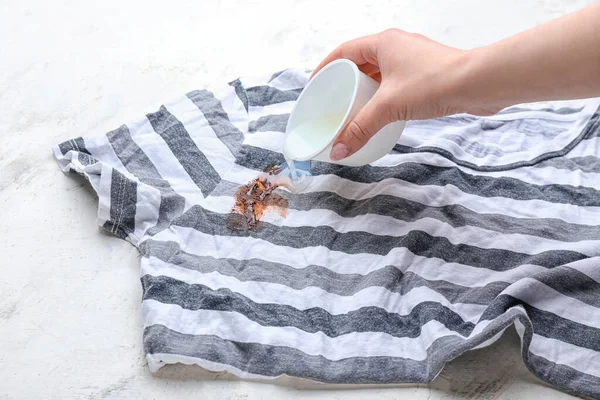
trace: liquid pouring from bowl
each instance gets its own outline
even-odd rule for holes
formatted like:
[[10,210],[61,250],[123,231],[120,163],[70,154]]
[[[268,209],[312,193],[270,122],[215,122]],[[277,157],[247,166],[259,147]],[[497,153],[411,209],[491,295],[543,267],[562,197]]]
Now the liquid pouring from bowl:
[[291,112],[286,129],[283,152],[289,166],[293,162],[314,160],[348,166],[362,166],[375,161],[387,154],[395,146],[405,126],[405,121],[398,121],[388,124],[373,136],[365,146],[352,155],[344,159],[335,161],[330,159],[329,154],[336,138],[345,126],[372,97],[379,87],[379,83],[360,71],[352,61],[345,59],[338,59],[325,66],[309,82],[300,95]]

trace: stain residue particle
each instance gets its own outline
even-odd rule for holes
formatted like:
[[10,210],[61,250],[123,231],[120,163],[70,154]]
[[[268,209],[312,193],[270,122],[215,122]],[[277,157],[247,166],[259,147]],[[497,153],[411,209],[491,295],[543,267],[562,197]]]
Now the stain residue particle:
[[[288,203],[286,199],[279,195],[272,192],[280,186],[272,183],[265,179],[257,178],[249,183],[239,188],[235,195],[235,204],[232,210],[232,214],[227,225],[230,230],[235,231],[247,230],[255,231],[258,223],[265,212],[270,208],[276,209],[283,218],[286,215]],[[278,167],[271,164],[265,168],[265,172],[273,175]]]
[[282,167],[276,163],[272,162],[273,163],[269,163],[263,170],[263,172],[267,173],[270,175],[277,175],[282,169]]

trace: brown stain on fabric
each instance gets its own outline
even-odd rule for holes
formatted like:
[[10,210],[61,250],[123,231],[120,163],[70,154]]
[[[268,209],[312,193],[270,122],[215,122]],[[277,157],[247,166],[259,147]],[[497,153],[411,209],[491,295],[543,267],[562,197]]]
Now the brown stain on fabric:
[[[233,231],[243,231],[245,230],[256,231],[261,219],[267,212],[274,211],[278,213],[282,218],[287,216],[288,201],[280,195],[273,192],[280,186],[261,178],[256,178],[247,184],[239,188],[235,195],[235,203],[231,211],[231,216],[228,220],[227,227]],[[267,173],[274,174],[273,169],[270,169]]]

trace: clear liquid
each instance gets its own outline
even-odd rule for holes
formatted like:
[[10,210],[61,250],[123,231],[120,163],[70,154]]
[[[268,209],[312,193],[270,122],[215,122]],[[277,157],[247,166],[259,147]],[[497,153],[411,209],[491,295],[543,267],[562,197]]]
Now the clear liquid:
[[297,161],[295,160],[309,159],[327,147],[334,138],[337,133],[338,128],[343,119],[344,114],[331,114],[331,115],[301,124],[289,132],[283,151],[286,161],[286,165],[282,166],[282,174],[287,176],[290,180],[291,187],[294,192],[299,192],[305,189],[309,185],[312,180],[311,165],[310,161]]
[[337,133],[337,130],[344,117],[344,114],[331,114],[315,120],[308,121],[299,125],[289,132],[284,148],[284,155],[287,160],[307,159],[324,149],[334,138]]
[[299,161],[287,160],[284,164],[280,165],[281,171],[275,176],[271,178],[279,184],[285,186],[294,193],[302,192],[312,181],[311,162],[309,161]]
[[298,173],[297,173],[295,164],[293,160],[290,160],[286,159],[286,162],[289,168],[290,173],[290,177],[292,181],[298,181],[299,179]]

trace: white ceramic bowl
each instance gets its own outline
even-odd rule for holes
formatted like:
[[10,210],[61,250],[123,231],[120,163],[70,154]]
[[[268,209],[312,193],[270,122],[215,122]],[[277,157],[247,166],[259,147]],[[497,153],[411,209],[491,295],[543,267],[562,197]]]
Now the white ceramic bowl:
[[[337,161],[330,160],[329,154],[334,140],[346,125],[370,99],[379,87],[379,83],[360,71],[352,61],[345,59],[338,59],[327,65],[314,76],[303,90],[293,108],[286,128],[284,150],[286,158],[300,161],[315,160],[350,166],[361,166],[375,161],[387,154],[394,146],[401,135],[405,125],[404,120],[390,123],[373,136],[365,146],[350,157]],[[322,123],[314,121],[326,121]]]

